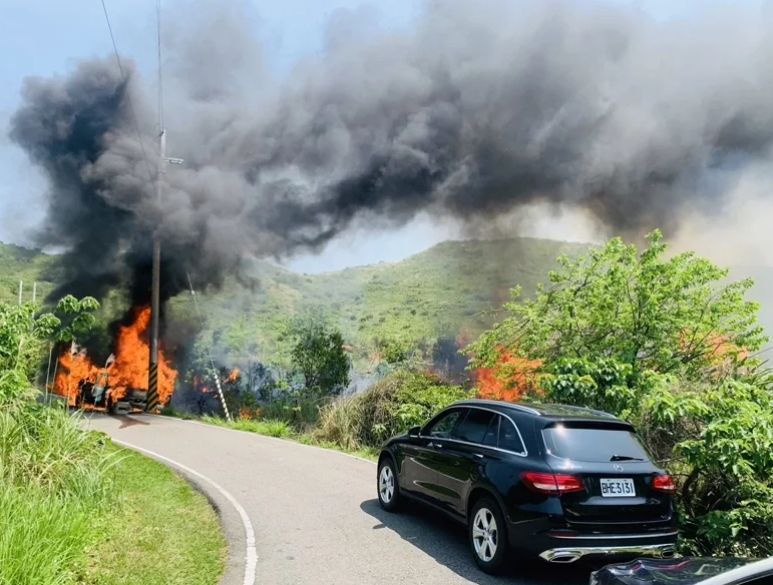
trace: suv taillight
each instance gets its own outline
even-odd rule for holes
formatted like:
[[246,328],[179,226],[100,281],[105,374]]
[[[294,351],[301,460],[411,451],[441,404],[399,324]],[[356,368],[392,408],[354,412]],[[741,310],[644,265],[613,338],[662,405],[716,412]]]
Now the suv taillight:
[[676,486],[671,476],[669,475],[658,475],[654,477],[652,483],[652,489],[656,491],[667,493],[674,493],[676,490]]
[[557,474],[537,472],[523,472],[521,477],[527,487],[533,491],[538,493],[556,495],[584,491],[584,486],[579,477],[567,474]]

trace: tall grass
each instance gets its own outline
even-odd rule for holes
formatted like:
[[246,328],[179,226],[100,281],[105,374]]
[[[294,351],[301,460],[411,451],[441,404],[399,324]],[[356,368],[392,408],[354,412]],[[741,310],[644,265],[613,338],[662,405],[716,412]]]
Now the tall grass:
[[349,450],[376,448],[388,438],[404,431],[414,425],[422,424],[444,407],[455,401],[469,397],[469,392],[461,387],[445,385],[435,375],[407,370],[393,372],[360,394],[337,399],[321,409],[318,427],[314,433],[317,440],[333,443]]
[[108,488],[104,473],[111,460],[105,454],[103,439],[94,433],[85,433],[78,427],[76,418],[60,409],[36,404],[19,404],[0,411],[0,480],[4,483],[19,485],[34,485],[53,494],[99,502],[105,498]]
[[75,421],[63,410],[24,401],[5,404],[0,414],[0,585],[61,585],[73,582],[73,569],[84,554],[90,535],[90,519],[104,510],[110,500],[110,486],[105,473],[111,461],[99,436],[82,432]]
[[0,487],[0,585],[64,585],[72,582],[72,569],[79,561],[89,534],[89,514],[85,506],[66,497],[58,497],[47,490],[35,485],[19,487],[2,483]]
[[285,438],[294,435],[292,428],[287,422],[280,420],[267,419],[263,420],[239,419],[230,422],[222,418],[210,416],[204,416],[201,420],[207,423],[228,428],[250,432],[274,437]]

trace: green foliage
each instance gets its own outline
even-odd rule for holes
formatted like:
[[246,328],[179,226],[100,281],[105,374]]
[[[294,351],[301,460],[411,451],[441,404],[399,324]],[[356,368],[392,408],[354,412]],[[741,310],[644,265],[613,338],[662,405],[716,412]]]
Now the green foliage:
[[97,321],[95,313],[100,307],[99,302],[92,297],[84,297],[80,300],[70,294],[60,300],[56,305],[54,312],[57,321],[56,325],[56,340],[65,342],[77,340],[90,333]]
[[328,329],[324,324],[314,320],[304,323],[296,327],[293,332],[296,339],[291,353],[293,366],[300,372],[303,377],[306,391],[318,396],[328,396],[338,394],[349,385],[350,360],[344,349],[344,343],[340,331]]
[[[0,527],[0,584],[57,584],[71,582],[73,565],[82,557],[88,536],[88,517],[104,509],[109,499],[109,485],[103,476],[109,461],[98,438],[82,432],[66,411],[34,403],[34,379],[47,345],[63,332],[61,320],[52,314],[37,315],[34,305],[10,305],[0,303]],[[76,322],[82,309],[91,310],[94,304],[87,302],[82,308],[76,299],[67,299],[63,308]]]
[[745,299],[745,293],[754,285],[749,279],[727,284],[721,283],[729,272],[690,252],[665,258],[666,247],[657,231],[648,236],[649,246],[639,254],[635,246],[627,245],[617,238],[574,259],[559,258],[561,268],[550,273],[548,286],[540,285],[535,299],[519,302],[517,289],[513,301],[505,305],[510,316],[482,336],[471,348],[477,363],[490,366],[496,363],[500,347],[515,348],[522,354],[554,363],[563,358],[604,357],[631,366],[634,383],[639,373],[648,370],[664,373],[679,371],[680,375],[699,378],[716,365],[716,341],[720,339],[728,351],[725,359],[734,361],[733,366],[744,360],[744,351],[757,351],[768,340],[757,322],[758,304]]
[[625,417],[637,407],[641,394],[647,387],[647,377],[643,375],[634,381],[632,365],[625,363],[621,363],[611,358],[600,357],[595,360],[584,358],[561,358],[548,365],[547,372],[539,378],[541,386],[552,400],[559,403],[578,404],[600,410],[618,413]]
[[111,486],[104,476],[110,461],[99,438],[81,431],[67,412],[61,409],[15,400],[0,408],[0,528],[0,584],[49,585],[72,582],[74,567],[81,562],[89,539],[89,520],[105,512],[111,499]]
[[22,398],[28,394],[44,351],[44,341],[47,336],[53,333],[59,321],[51,315],[36,316],[34,306],[30,304],[18,305],[0,304],[0,406]]
[[727,283],[728,272],[689,252],[669,257],[659,232],[652,233],[643,251],[616,239],[575,259],[560,258],[560,269],[550,273],[549,285],[538,287],[536,298],[521,301],[517,289],[506,307],[509,316],[468,347],[475,365],[494,367],[503,351],[541,361],[540,384],[542,393],[532,399],[569,403],[605,410],[634,421],[657,459],[679,476],[682,529],[687,549],[700,553],[767,555],[773,553],[773,406],[770,381],[754,354],[768,341],[757,322],[758,305],[744,297],[753,284],[749,279]]
[[222,418],[209,416],[205,416],[201,419],[207,423],[228,428],[269,436],[280,438],[286,438],[290,437],[294,434],[291,426],[285,420],[269,419],[254,420],[246,419],[238,419],[230,422]]
[[280,420],[286,422],[294,431],[304,432],[314,427],[318,422],[320,405],[325,404],[329,398],[320,398],[303,396],[298,393],[292,393],[286,392],[284,395],[267,403],[260,407],[264,418],[268,420]]
[[93,312],[100,307],[95,299],[87,297],[80,301],[74,297],[68,295],[58,303],[53,313],[38,313],[37,305],[29,304],[17,305],[0,303],[0,405],[29,397],[38,370],[48,347],[56,341],[71,341],[75,336],[87,333],[94,322]]
[[681,486],[681,504],[685,514],[684,535],[693,551],[700,554],[769,555],[773,549],[773,395],[767,385],[754,380],[728,378],[718,384],[680,385],[675,379],[659,385],[643,400],[640,426],[654,450],[664,456],[671,454],[676,457],[675,467],[684,474]]
[[389,437],[400,433],[415,425],[422,424],[438,411],[454,401],[469,397],[469,392],[461,387],[444,385],[437,377],[427,374],[403,370],[389,375],[360,394],[335,400],[321,410],[319,427],[315,437],[350,449],[378,446]]

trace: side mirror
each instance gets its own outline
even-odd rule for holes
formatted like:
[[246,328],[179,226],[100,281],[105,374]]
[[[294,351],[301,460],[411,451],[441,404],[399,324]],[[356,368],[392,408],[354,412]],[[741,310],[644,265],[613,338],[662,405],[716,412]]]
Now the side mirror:
[[421,428],[420,426],[412,426],[408,431],[408,436],[411,437],[418,437],[420,432]]

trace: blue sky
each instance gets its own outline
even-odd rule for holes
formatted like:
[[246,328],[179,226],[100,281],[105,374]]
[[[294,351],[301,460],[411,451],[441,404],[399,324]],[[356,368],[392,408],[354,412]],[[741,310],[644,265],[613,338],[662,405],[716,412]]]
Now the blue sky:
[[[0,241],[29,244],[31,233],[41,215],[45,183],[20,150],[7,140],[6,131],[8,120],[19,103],[19,96],[24,77],[65,74],[79,59],[109,55],[112,51],[100,0],[3,0],[3,33],[0,37],[0,131]],[[370,3],[359,0],[240,0],[250,5],[258,35],[262,39],[269,65],[280,74],[300,58],[321,50],[328,18],[337,10],[353,10],[366,5],[376,11],[382,28],[409,26],[422,5],[422,0],[393,0]],[[455,235],[453,226],[436,227],[425,218],[420,218],[406,227],[377,234],[356,230],[335,242],[319,256],[299,258],[289,263],[292,268],[308,272],[335,269],[348,265],[398,259]],[[124,57],[135,59],[145,72],[152,75],[155,64],[155,0],[106,0],[119,49]],[[689,18],[708,4],[707,0],[614,0],[619,3],[630,4],[659,19]],[[165,0],[165,19],[183,18],[191,3],[179,0]]]

